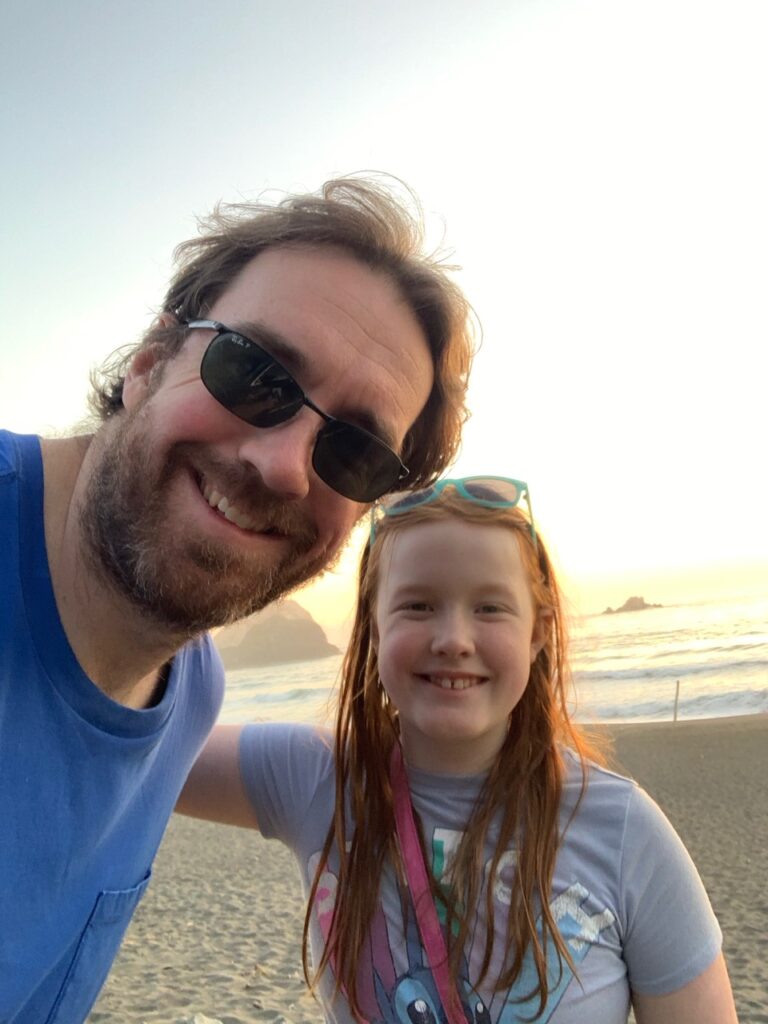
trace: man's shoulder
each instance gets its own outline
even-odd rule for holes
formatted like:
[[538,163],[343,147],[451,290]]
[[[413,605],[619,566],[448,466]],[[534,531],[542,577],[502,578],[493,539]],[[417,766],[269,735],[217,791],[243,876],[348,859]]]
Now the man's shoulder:
[[77,437],[46,438],[35,434],[22,434],[0,428],[0,481],[14,481],[24,478],[33,485],[42,484],[44,464],[46,468],[46,485],[48,481],[48,467],[55,482],[62,469],[74,462],[80,463],[84,451],[83,442],[88,442],[89,438]]
[[39,439],[31,435],[18,435],[0,428],[0,481],[14,479],[19,471],[23,448],[37,441],[39,446]]
[[183,691],[205,718],[211,718],[211,726],[218,714],[223,700],[225,681],[224,668],[219,654],[209,634],[206,632],[188,641],[174,656],[174,668]]

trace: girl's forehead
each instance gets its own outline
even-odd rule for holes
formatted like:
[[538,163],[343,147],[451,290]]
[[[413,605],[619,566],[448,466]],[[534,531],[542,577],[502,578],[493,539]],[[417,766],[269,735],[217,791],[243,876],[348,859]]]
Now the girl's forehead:
[[400,526],[383,538],[379,559],[377,591],[396,585],[445,580],[466,579],[482,580],[484,576],[490,581],[526,578],[517,533],[503,525],[495,523],[483,524],[471,523],[455,517]]

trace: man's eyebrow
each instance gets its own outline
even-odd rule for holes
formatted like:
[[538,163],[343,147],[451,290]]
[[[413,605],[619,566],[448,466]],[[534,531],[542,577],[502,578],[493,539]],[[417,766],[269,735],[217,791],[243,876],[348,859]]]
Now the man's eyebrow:
[[287,370],[292,374],[305,375],[309,372],[310,362],[305,353],[299,350],[284,336],[263,324],[257,321],[244,321],[238,320],[231,325],[231,329],[258,344],[263,344],[269,353]]
[[[258,321],[248,320],[235,320],[229,327],[249,340],[261,345],[290,373],[300,378],[310,375],[311,360],[305,352],[298,349],[283,335]],[[337,412],[327,413],[333,417],[363,428],[397,451],[394,433],[390,425],[377,418],[370,410],[350,404],[342,406]]]

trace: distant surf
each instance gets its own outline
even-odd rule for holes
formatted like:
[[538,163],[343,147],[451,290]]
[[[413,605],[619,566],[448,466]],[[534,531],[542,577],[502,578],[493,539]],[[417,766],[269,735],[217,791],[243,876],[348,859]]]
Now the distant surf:
[[[578,720],[611,722],[671,720],[673,713],[676,685],[680,681],[679,719],[702,718],[768,712],[768,598],[745,597],[655,608],[609,616],[597,615],[578,620],[572,627],[571,650],[575,689],[574,713]],[[341,663],[341,656],[230,672],[221,721],[282,720],[324,721],[332,714],[333,694]]]

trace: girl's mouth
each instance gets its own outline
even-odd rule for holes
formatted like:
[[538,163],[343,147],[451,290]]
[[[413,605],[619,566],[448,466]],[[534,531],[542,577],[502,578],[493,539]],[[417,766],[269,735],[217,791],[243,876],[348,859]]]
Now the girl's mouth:
[[431,684],[437,686],[442,689],[461,690],[467,689],[476,686],[484,681],[483,677],[473,676],[451,676],[435,674],[423,677]]

